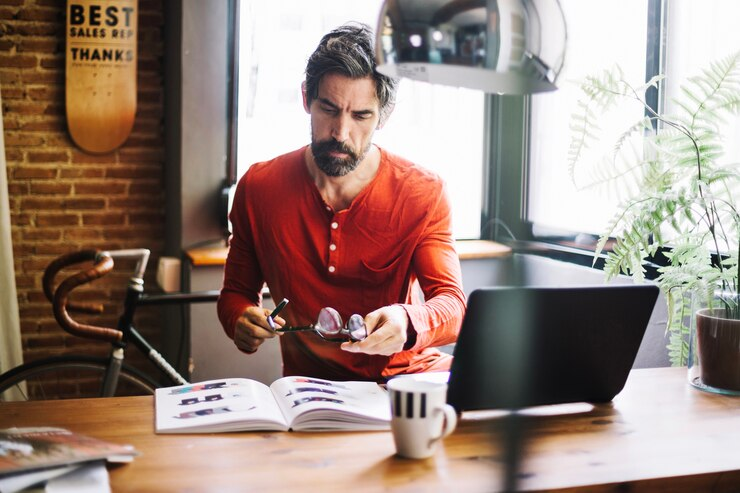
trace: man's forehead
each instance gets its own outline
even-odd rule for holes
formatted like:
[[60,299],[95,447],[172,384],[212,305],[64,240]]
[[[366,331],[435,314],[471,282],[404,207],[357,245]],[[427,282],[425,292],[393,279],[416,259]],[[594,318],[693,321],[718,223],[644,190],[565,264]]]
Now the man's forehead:
[[379,105],[376,91],[375,82],[371,77],[355,78],[351,78],[338,74],[327,74],[319,80],[318,91],[318,99],[342,106],[349,104],[355,109],[372,109],[377,110]]

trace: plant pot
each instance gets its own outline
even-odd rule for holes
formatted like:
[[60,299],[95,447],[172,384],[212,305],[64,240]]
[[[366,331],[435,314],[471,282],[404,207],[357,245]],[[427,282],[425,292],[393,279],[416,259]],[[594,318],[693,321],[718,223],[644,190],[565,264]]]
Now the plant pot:
[[692,326],[692,333],[689,360],[689,379],[691,384],[703,390],[725,394],[740,395],[740,320],[725,318],[725,310],[707,308],[696,311],[695,322]]

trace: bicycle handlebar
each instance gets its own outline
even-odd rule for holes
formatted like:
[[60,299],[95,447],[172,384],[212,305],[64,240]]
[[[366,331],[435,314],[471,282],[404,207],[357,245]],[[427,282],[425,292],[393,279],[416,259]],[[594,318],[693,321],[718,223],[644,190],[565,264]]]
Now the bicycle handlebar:
[[[62,328],[73,335],[115,343],[122,340],[124,333],[119,329],[78,323],[69,316],[68,310],[94,314],[103,312],[103,305],[99,303],[74,302],[69,299],[70,292],[78,286],[88,283],[109,273],[114,268],[114,259],[135,259],[137,263],[132,276],[129,281],[129,288],[137,291],[141,295],[135,303],[150,304],[183,303],[214,301],[218,298],[219,290],[188,293],[171,293],[159,296],[143,295],[143,277],[150,254],[149,249],[126,249],[107,251],[100,251],[91,249],[64,254],[51,262],[45,270],[42,283],[44,294],[52,303],[55,318]],[[66,267],[89,261],[93,261],[93,266],[86,270],[82,270],[68,277],[54,289],[53,282],[59,271]],[[133,311],[129,314],[133,317]]]
[[[54,298],[55,288],[53,284],[54,279],[59,271],[66,267],[88,261],[97,261],[101,252],[97,250],[82,250],[65,254],[52,261],[45,270],[42,282],[43,291],[48,300],[53,304]],[[99,303],[74,302],[70,301],[67,306],[68,310],[82,312],[92,314],[103,313],[103,305]],[[101,277],[109,272],[113,267],[112,263],[103,272],[90,280]]]
[[[100,313],[104,310],[102,304],[90,303],[77,303],[69,301],[69,294],[73,289],[82,284],[88,283],[105,275],[113,269],[114,264],[112,256],[109,252],[102,252],[95,250],[83,250],[63,255],[51,262],[45,271],[43,279],[43,287],[45,295],[52,301],[54,316],[58,323],[68,332],[77,336],[113,342],[120,341],[123,335],[121,331],[116,329],[85,324],[77,322],[70,317],[67,310],[75,310],[90,313]],[[86,261],[94,261],[93,266],[86,270],[82,270],[67,278],[54,291],[53,286],[53,279],[58,272],[65,267]],[[146,258],[148,258],[148,250],[146,250]]]

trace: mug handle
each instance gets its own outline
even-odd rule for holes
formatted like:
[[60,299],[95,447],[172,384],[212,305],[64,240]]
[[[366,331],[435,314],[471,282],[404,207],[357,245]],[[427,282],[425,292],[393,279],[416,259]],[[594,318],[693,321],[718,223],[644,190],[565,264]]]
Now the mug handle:
[[433,443],[440,439],[446,437],[452,433],[456,427],[457,421],[457,414],[454,408],[449,404],[444,404],[443,406],[439,407],[434,410],[435,414],[442,413],[444,414],[443,426],[439,436],[430,440],[430,443]]

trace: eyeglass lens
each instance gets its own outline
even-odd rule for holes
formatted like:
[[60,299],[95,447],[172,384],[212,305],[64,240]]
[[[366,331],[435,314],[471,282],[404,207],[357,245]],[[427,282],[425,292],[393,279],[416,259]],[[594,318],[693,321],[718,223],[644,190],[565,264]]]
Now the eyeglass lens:
[[361,315],[357,314],[353,314],[348,321],[347,328],[350,338],[355,341],[359,341],[364,340],[367,336],[367,331],[364,319]]
[[316,326],[316,330],[325,335],[336,335],[340,333],[342,329],[342,322],[341,317],[335,309],[328,307],[320,309]]
[[319,314],[317,323],[315,328],[319,335],[332,337],[338,335],[347,334],[351,340],[356,341],[364,340],[367,336],[367,332],[363,317],[358,314],[353,314],[349,319],[346,329],[343,325],[341,317],[337,311],[329,306],[321,310]]

